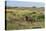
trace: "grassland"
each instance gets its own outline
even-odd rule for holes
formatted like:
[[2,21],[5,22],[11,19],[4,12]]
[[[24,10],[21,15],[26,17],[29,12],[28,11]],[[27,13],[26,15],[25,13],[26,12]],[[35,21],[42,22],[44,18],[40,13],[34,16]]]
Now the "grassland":
[[[16,30],[21,29],[33,29],[34,28],[35,30],[36,27],[39,28],[37,27],[44,28],[45,26],[44,22],[45,24],[44,17],[44,8],[7,8],[6,11],[6,16],[7,26],[7,30],[14,30],[18,29]],[[25,16],[31,16],[32,18],[32,22],[33,20],[32,24],[30,20],[29,22],[25,20]],[[35,20],[35,21],[34,22],[34,20]]]

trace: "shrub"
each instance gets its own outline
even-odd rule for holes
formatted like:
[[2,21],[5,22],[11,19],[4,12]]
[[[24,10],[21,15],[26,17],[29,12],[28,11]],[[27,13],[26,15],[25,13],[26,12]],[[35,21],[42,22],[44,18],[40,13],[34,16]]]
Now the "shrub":
[[32,14],[36,14],[36,12],[32,12]]
[[44,15],[39,15],[38,18],[39,20],[40,18],[43,19],[45,18]]

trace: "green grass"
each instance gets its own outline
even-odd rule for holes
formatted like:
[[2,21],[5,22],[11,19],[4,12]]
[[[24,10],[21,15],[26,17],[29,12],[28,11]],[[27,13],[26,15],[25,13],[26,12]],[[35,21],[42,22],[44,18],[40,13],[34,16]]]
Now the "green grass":
[[13,24],[15,23],[11,24],[12,23],[7,24],[7,30],[13,30],[17,29],[15,30],[22,29],[32,29],[34,27],[39,27],[44,28],[45,27],[43,22],[35,22],[31,24],[30,22],[28,23],[22,23],[24,24],[20,23],[16,24],[18,23]]
[[[7,30],[13,30],[18,29],[16,30],[21,29],[32,29],[34,27],[39,27],[44,28],[45,26],[44,21],[45,23],[44,18],[44,11],[43,11],[39,9],[32,10],[34,9],[32,8],[33,9],[28,10],[30,9],[23,9],[25,10],[21,9],[7,9],[6,12],[7,17],[6,15],[7,26]],[[28,22],[25,20],[23,20],[24,16],[31,16],[33,20],[31,21],[33,21],[34,19],[38,22],[32,22],[32,25],[30,21]],[[37,20],[38,20],[39,21],[37,21]]]

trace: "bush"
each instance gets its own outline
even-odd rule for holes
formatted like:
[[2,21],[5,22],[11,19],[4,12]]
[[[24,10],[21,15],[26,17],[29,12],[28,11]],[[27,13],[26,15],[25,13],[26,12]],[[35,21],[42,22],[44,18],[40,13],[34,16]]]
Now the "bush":
[[43,19],[45,18],[44,15],[39,15],[38,18],[39,20],[40,18]]
[[38,21],[44,21],[44,17],[45,19],[44,15],[40,15],[37,17]]
[[32,12],[32,14],[36,14],[36,12]]

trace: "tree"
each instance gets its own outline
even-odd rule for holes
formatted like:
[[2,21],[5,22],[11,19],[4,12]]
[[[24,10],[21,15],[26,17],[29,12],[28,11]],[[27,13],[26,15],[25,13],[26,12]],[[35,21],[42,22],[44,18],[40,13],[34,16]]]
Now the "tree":
[[36,8],[34,5],[32,8]]

